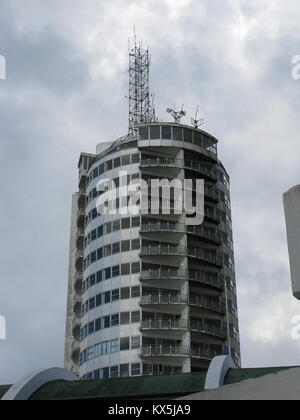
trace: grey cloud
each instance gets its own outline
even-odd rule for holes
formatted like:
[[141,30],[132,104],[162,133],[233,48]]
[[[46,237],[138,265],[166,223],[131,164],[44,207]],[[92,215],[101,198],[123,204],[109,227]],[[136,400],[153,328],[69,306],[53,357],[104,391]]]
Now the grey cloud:
[[[290,308],[294,303],[291,293],[281,194],[286,189],[299,182],[299,120],[298,116],[300,84],[290,79],[290,55],[298,54],[298,37],[287,30],[289,22],[283,24],[284,29],[271,39],[260,27],[248,38],[238,40],[233,32],[240,13],[247,19],[263,13],[260,2],[230,1],[193,1],[174,18],[167,13],[175,10],[176,4],[157,2],[133,2],[119,1],[106,8],[98,2],[78,2],[66,12],[70,2],[59,0],[51,9],[48,3],[28,1],[26,7],[19,2],[0,0],[0,53],[8,57],[8,80],[0,82],[0,168],[2,200],[0,205],[1,263],[0,276],[1,280],[0,313],[6,316],[8,324],[8,341],[1,341],[0,384],[13,382],[29,370],[63,364],[64,319],[65,315],[71,194],[76,188],[76,167],[80,151],[93,152],[97,141],[111,139],[125,133],[127,128],[126,75],[120,75],[123,62],[114,54],[131,34],[133,24],[137,23],[142,36],[150,46],[153,58],[151,71],[159,117],[166,119],[165,108],[175,102],[179,108],[183,101],[191,117],[198,103],[206,122],[205,129],[220,137],[219,155],[231,176],[234,236],[241,327],[243,366],[297,364],[300,345],[283,335],[281,341],[267,344],[255,330],[265,316],[264,307],[273,302],[271,297],[278,296],[281,310],[286,307],[288,329]],[[165,24],[174,32],[161,39],[160,16],[165,16]],[[111,69],[100,67],[107,53],[112,54]],[[288,9],[291,16],[300,13],[299,5],[292,4]],[[172,35],[177,35],[186,42],[175,42]],[[86,30],[91,36],[91,45],[86,42]],[[291,298],[281,297],[290,292]],[[97,23],[91,18],[99,15]],[[91,26],[86,25],[87,15]],[[103,70],[110,70],[109,77]]]

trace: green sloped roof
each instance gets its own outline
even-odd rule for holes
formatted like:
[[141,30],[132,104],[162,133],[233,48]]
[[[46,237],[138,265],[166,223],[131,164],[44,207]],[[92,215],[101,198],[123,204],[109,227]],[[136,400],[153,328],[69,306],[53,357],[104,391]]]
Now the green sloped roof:
[[31,398],[31,400],[54,400],[77,399],[117,399],[140,398],[149,398],[157,395],[168,398],[174,396],[186,395],[204,390],[206,373],[197,372],[197,373],[178,374],[159,376],[145,376],[125,378],[118,378],[94,381],[77,381],[73,382],[57,381],[47,384],[40,388]]
[[225,378],[224,385],[228,385],[238,383],[245,380],[250,379],[258,378],[266,375],[278,373],[278,372],[289,369],[293,369],[295,367],[271,367],[267,368],[257,368],[235,369],[230,369],[227,374]]
[[3,397],[6,392],[10,389],[11,385],[2,385],[4,386],[0,386],[0,399]]

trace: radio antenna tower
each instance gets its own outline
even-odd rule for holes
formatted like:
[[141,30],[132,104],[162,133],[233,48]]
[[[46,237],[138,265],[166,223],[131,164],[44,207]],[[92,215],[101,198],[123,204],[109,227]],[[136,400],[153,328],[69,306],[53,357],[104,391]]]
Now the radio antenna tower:
[[191,121],[192,125],[197,129],[201,126],[205,125],[204,124],[204,120],[203,118],[199,119],[197,119],[199,107],[198,105],[196,112],[195,118],[193,119],[192,117]]
[[149,50],[143,48],[141,44],[137,45],[135,30],[134,31],[134,47],[129,49],[129,137],[136,137],[136,126],[137,124],[155,121],[155,113],[154,106],[151,99],[151,95],[149,93],[149,79],[150,59]]

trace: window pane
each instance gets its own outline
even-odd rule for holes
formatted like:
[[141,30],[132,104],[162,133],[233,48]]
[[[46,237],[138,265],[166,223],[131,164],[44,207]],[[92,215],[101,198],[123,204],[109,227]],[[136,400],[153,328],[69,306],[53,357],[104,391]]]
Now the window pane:
[[122,165],[130,165],[131,161],[130,155],[126,155],[122,157]]
[[126,219],[122,219],[121,223],[122,227],[122,229],[126,229],[130,228],[130,218],[124,218]]
[[140,348],[140,336],[135,336],[137,337],[132,337],[131,340],[131,349],[135,349]]
[[150,139],[160,139],[160,126],[151,126],[150,129]]
[[120,367],[120,377],[125,377],[129,376],[129,364],[121,364]]
[[129,299],[130,297],[130,288],[128,287],[124,288],[121,288],[121,299]]
[[193,134],[192,130],[186,129],[184,129],[184,141],[190,143],[192,143],[192,132]]
[[136,376],[140,375],[140,365],[139,363],[137,364],[131,364],[131,376]]
[[122,264],[121,267],[121,275],[129,275],[130,273],[130,265],[129,263],[127,264]]
[[139,129],[139,138],[140,140],[144,140],[148,139],[148,127],[142,127],[140,128]]
[[140,322],[140,311],[135,311],[131,313],[131,323],[136,323]]
[[173,127],[173,139],[178,141],[182,141],[182,128],[180,127]]
[[126,252],[130,251],[130,241],[128,240],[124,241],[122,241],[121,244],[121,250],[122,252]]
[[121,325],[129,324],[130,322],[130,312],[125,312],[121,313]]
[[171,139],[171,126],[162,126],[162,139]]
[[120,338],[120,351],[129,350],[129,337],[124,337],[126,338]]

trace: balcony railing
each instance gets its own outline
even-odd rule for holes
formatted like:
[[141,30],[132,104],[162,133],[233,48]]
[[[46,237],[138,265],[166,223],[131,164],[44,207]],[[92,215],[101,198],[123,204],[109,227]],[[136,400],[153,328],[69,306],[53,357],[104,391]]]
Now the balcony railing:
[[190,296],[189,299],[189,305],[192,306],[199,308],[202,308],[210,310],[223,314],[226,312],[224,304],[218,303],[211,300],[202,296]]
[[224,282],[218,277],[212,274],[203,272],[201,271],[195,271],[191,270],[188,274],[189,281],[193,281],[212,286],[220,290],[224,290]]
[[148,346],[142,347],[141,352],[141,357],[158,357],[171,356],[186,357],[190,357],[197,358],[205,360],[212,360],[216,356],[220,354],[215,351],[211,351],[207,349],[204,349],[200,347],[176,346],[158,346],[152,345]]
[[226,332],[224,329],[217,327],[209,325],[200,320],[191,320],[190,323],[190,331],[192,332],[196,332],[200,334],[210,335],[223,339],[227,338],[226,337]]
[[72,344],[72,352],[76,352],[80,351],[80,341],[75,340]]
[[199,308],[202,308],[214,311],[223,314],[225,313],[225,305],[214,301],[203,296],[184,295],[182,294],[175,293],[173,294],[152,294],[141,296],[140,303],[141,306],[148,305],[187,305]]
[[82,301],[82,297],[81,295],[76,293],[74,296],[73,300],[73,304],[75,305],[81,303]]
[[83,259],[83,250],[81,249],[77,249],[77,251],[75,257],[76,261],[80,259]]
[[200,259],[212,264],[222,267],[222,260],[220,257],[213,255],[209,253],[204,249],[200,248],[196,248],[188,247],[190,248],[181,247],[174,245],[158,245],[156,246],[142,247],[141,252],[141,256],[154,256],[161,255],[178,256],[182,257],[185,256]]
[[171,319],[167,320],[161,320],[163,319],[155,320],[150,319],[148,320],[142,320],[141,323],[141,330],[187,330],[188,328],[188,321],[186,320],[175,320]]
[[179,247],[175,245],[160,245],[156,246],[142,247],[141,251],[141,255],[148,256],[155,255],[186,256],[187,249],[183,247]]
[[143,305],[184,305],[188,304],[188,300],[189,300],[187,295],[173,294],[149,294],[151,295],[146,295],[141,297],[140,304]]
[[79,228],[83,228],[84,226],[85,214],[85,210],[84,208],[80,208],[78,209],[77,218],[77,227]]
[[74,329],[81,326],[81,318],[79,317],[75,317],[73,320],[72,325],[73,329]]
[[188,273],[186,270],[174,269],[162,269],[160,270],[152,270],[142,271],[141,275],[141,279],[143,280],[152,279],[160,279],[187,280],[188,278]]
[[198,282],[207,285],[211,286],[220,290],[224,290],[224,282],[222,281],[212,273],[207,273],[200,271],[191,271],[176,269],[172,270],[164,269],[159,270],[152,270],[142,271],[141,276],[141,280],[164,280],[162,279],[171,280],[188,280]]
[[188,226],[184,224],[174,222],[164,221],[160,221],[156,222],[151,222],[146,224],[142,224],[141,229],[141,233],[170,232],[180,233],[184,233],[196,235],[214,242],[221,244],[221,240],[214,229],[210,229],[202,226],[194,226],[192,225]]
[[189,357],[190,354],[189,347],[175,346],[145,346],[147,347],[142,347],[141,352],[141,357],[163,356],[178,356]]
[[85,189],[80,189],[78,195],[78,207],[81,208],[85,206],[86,197],[86,193]]
[[159,157],[155,159],[146,159],[142,160],[140,166],[145,168],[150,167],[164,167],[168,166],[183,169],[187,169],[195,171],[204,175],[216,181],[218,179],[216,174],[209,167],[202,164],[196,161],[189,160],[185,160],[173,158],[167,158]]

